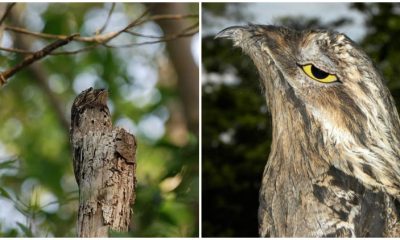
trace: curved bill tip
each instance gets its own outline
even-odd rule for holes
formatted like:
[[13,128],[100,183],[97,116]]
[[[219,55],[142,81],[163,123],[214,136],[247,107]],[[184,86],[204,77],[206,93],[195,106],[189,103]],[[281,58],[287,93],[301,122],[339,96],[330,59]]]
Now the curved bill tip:
[[226,28],[215,35],[214,39],[223,38],[232,39],[236,39],[239,33],[241,33],[246,28],[239,26],[233,26]]

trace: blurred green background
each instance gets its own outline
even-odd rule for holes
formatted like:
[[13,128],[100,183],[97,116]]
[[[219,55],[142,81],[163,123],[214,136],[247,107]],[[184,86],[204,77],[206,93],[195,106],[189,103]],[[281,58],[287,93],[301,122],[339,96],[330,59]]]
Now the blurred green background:
[[[299,29],[320,27],[342,31],[358,42],[375,62],[383,74],[399,109],[400,105],[400,45],[398,41],[400,34],[400,4],[395,3],[258,3],[203,3],[202,16],[202,59],[203,63],[202,86],[202,235],[208,237],[258,237],[257,211],[258,207],[258,196],[262,175],[267,159],[271,142],[271,125],[259,83],[257,71],[250,59],[239,49],[233,47],[229,40],[214,40],[214,35],[223,28],[248,22],[267,24],[280,24]],[[272,20],[268,17],[275,13],[280,16]],[[326,17],[313,16],[311,14],[318,14]]]
[[[138,140],[137,163],[137,195],[130,233],[123,234],[112,233],[112,236],[149,237],[198,237],[198,200],[199,194],[198,159],[198,116],[189,110],[198,110],[198,91],[192,92],[198,85],[198,64],[199,48],[198,33],[184,38],[175,39],[167,42],[139,45],[127,48],[111,48],[99,47],[79,54],[50,56],[15,75],[0,91],[0,237],[75,237],[78,203],[78,191],[72,169],[72,159],[69,141],[69,129],[70,107],[77,94],[89,87],[106,87],[109,91],[109,104],[114,124],[124,127],[135,134]],[[69,35],[77,32],[84,36],[92,36],[102,27],[111,8],[114,8],[104,32],[117,31],[140,16],[147,8],[152,7],[148,17],[157,14],[187,14],[198,15],[198,3],[182,4],[174,3],[154,5],[134,3],[72,3],[17,3],[4,23],[8,26],[19,26],[34,32]],[[170,20],[173,24],[168,26],[162,21],[147,21],[131,30],[146,36],[124,34],[111,41],[111,46],[134,42],[138,43],[158,40],[155,36],[162,36],[168,27],[171,35],[177,23],[197,29],[198,16],[186,19]],[[8,48],[24,48],[28,50],[39,50],[54,40],[18,34],[11,31],[4,31],[0,46]],[[0,71],[4,70],[20,62],[24,55],[0,51]],[[80,42],[72,42],[61,50],[75,50],[90,45]],[[196,86],[185,93],[185,86]],[[180,52],[176,55],[176,45],[180,45]],[[190,54],[182,59],[181,52]],[[185,61],[186,65],[178,65],[179,61]],[[181,73],[187,71],[184,80]],[[189,93],[193,99],[187,99]]]

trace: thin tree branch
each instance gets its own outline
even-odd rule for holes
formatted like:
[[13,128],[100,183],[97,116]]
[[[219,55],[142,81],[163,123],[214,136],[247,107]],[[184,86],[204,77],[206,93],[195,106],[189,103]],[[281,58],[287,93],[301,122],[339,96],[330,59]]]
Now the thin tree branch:
[[[105,43],[101,44],[102,43],[99,43],[83,48],[77,50],[69,51],[58,51],[50,53],[50,55],[71,55],[91,50],[99,46],[103,46],[107,48],[125,48],[139,46],[158,43],[170,41],[180,38],[193,36],[194,34],[198,33],[198,30],[192,31],[194,32],[176,34],[168,36],[155,36],[149,37],[145,35],[142,36],[150,38],[156,38],[160,40],[151,41],[147,41],[138,43],[130,43],[122,45],[109,45]],[[5,49],[0,47],[0,50],[4,50],[6,51],[11,49]],[[133,32],[128,32],[134,35],[135,33]],[[25,52],[22,50],[16,49],[22,52]]]
[[138,23],[146,16],[150,13],[150,9],[149,8],[145,8],[147,9],[137,18],[129,24],[122,30],[120,31],[122,32],[128,29],[134,27],[132,26],[136,26],[140,25]]
[[193,31],[193,32],[182,34],[173,35],[169,36],[165,36],[160,39],[161,40],[148,41],[137,43],[130,43],[122,45],[106,45],[108,44],[104,45],[109,48],[126,48],[130,47],[139,46],[158,43],[170,41],[180,38],[184,37],[188,37],[192,36],[197,33],[199,32],[197,31]]
[[[75,41],[87,43],[94,43],[94,44],[80,49],[69,51],[56,51],[47,53],[46,55],[70,55],[79,53],[89,51],[99,46],[103,46],[109,48],[126,48],[136,46],[140,46],[148,44],[152,44],[169,41],[182,37],[188,37],[198,33],[198,22],[188,27],[180,33],[166,36],[155,36],[145,35],[131,31],[130,29],[150,21],[171,20],[176,20],[199,17],[197,14],[171,14],[155,15],[144,18],[149,15],[149,8],[147,8],[141,15],[119,31],[95,35],[86,37],[76,36],[71,39],[71,41]],[[150,38],[159,39],[155,41],[148,41],[137,43],[131,43],[118,46],[109,45],[106,43],[123,33],[126,33],[132,35]],[[23,28],[12,26],[5,26],[5,30],[40,38],[53,39],[63,41],[71,36],[36,32],[33,32]],[[21,49],[0,47],[0,50],[10,52],[25,54],[34,54],[37,52]],[[114,10],[114,5],[110,10],[106,21],[103,27],[98,31],[100,32],[104,31],[105,27],[108,23],[113,10]],[[0,79],[0,86],[4,84],[5,79]],[[189,32],[189,31],[195,28],[195,31]],[[0,75],[1,78],[4,75]]]
[[[59,122],[67,132],[69,128],[69,120],[65,114],[65,103],[60,99],[58,95],[53,92],[48,83],[48,74],[43,66],[39,60],[36,64],[31,64],[27,69],[33,81],[35,81],[40,89],[42,90],[47,99],[48,104],[53,108]],[[14,38],[14,44],[16,48],[25,49],[30,49],[32,41],[27,38],[19,37]],[[19,17],[21,14],[22,9],[16,7],[15,11],[12,11],[9,16],[11,23],[16,26],[22,26]]]
[[[110,32],[103,34],[96,35],[87,37],[82,37],[78,36],[73,39],[75,41],[90,43],[105,43],[111,40],[116,37],[120,34],[127,31],[129,29],[140,25],[144,23],[149,21],[164,20],[175,20],[195,17],[199,16],[194,14],[182,15],[164,15],[152,16],[146,19],[143,19],[148,13],[147,9],[143,14],[122,29],[116,32]],[[60,35],[45,33],[33,32],[26,29],[12,26],[6,26],[5,29],[7,31],[11,31],[17,33],[48,39],[55,39],[62,40],[68,37],[67,35]]]
[[[94,44],[77,50],[69,51],[58,51],[52,52],[48,55],[70,55],[77,54],[83,52],[89,51],[99,46],[103,46],[109,48],[125,48],[150,44],[165,42],[177,39],[183,37],[188,37],[192,36],[198,32],[198,23],[196,23],[182,31],[181,33],[172,35],[162,36],[147,35],[127,30],[123,31],[131,35],[136,36],[154,39],[159,39],[154,41],[148,41],[137,43],[130,43],[122,45],[115,46],[97,42]],[[0,47],[0,50],[4,51],[25,54],[32,54],[35,52],[26,50],[14,48],[8,48]],[[195,30],[191,32],[187,31],[193,29]]]
[[16,3],[9,3],[7,6],[5,11],[3,15],[0,20],[0,25],[2,25],[5,20],[10,12],[12,8],[13,8]]
[[141,37],[156,39],[162,39],[166,36],[161,36],[149,35],[143,34],[129,30],[126,30],[125,32],[131,35]]
[[151,16],[148,18],[140,22],[138,22],[138,26],[139,25],[145,22],[152,21],[169,20],[178,20],[190,18],[198,18],[198,14],[164,14],[162,15],[155,15]]
[[48,45],[41,50],[38,51],[32,54],[27,56],[21,63],[5,71],[0,73],[0,86],[4,85],[8,79],[23,68],[32,64],[32,63],[41,59],[56,49],[67,44],[71,41],[72,41],[74,37],[79,36],[76,34],[74,34],[62,40],[58,40]]
[[[103,34],[101,34],[89,37],[77,37],[73,40],[77,41],[90,43],[95,42],[100,43],[109,41],[117,35],[121,33],[126,29],[135,26],[138,21],[139,21],[148,14],[148,10],[145,10],[139,17],[129,24],[128,25],[128,26],[117,32],[111,32]],[[23,34],[30,35],[36,37],[44,38],[49,39],[60,39],[60,40],[64,39],[69,36],[64,35],[60,35],[45,33],[33,32],[26,29],[12,26],[7,26],[6,25],[5,30]]]
[[[158,43],[170,41],[180,38],[185,37],[189,37],[194,35],[199,32],[196,29],[195,31],[187,33],[182,33],[174,35],[168,36],[157,36],[145,35],[138,33],[130,31],[126,31],[126,33],[128,33],[132,35],[144,37],[148,38],[159,39],[159,40],[141,42],[139,43],[130,43],[122,45],[114,46],[115,45],[102,44],[98,43],[82,48],[76,50],[68,51],[55,51],[48,54],[53,56],[62,55],[72,55],[80,53],[89,51],[99,46],[103,46],[109,48],[125,48],[145,45]],[[26,50],[15,48],[8,48],[0,47],[1,52],[2,51],[16,53],[27,54],[31,54],[36,53],[33,51]]]
[[89,51],[99,46],[105,46],[99,43],[95,43],[97,44],[90,45],[90,46],[75,50],[69,51],[59,51],[51,53],[50,55],[71,55],[83,52]]
[[[44,33],[33,32],[26,29],[12,26],[7,26],[6,25],[5,30],[32,36],[37,37],[48,39],[64,40],[65,39],[69,37],[66,35],[60,35]],[[116,34],[116,32],[109,32],[109,33],[87,37],[82,37],[78,36],[74,38],[74,41],[84,42],[88,43],[97,42],[102,42],[110,38]]]
[[10,48],[0,47],[1,52],[2,51],[15,53],[28,54],[32,54],[35,52],[33,51],[25,50],[17,48]]
[[[125,32],[131,35],[136,36],[148,38],[159,39],[163,39],[170,38],[167,36],[162,36],[148,35],[135,32],[130,30],[126,30]],[[190,30],[199,28],[198,27],[199,22],[198,24],[198,22],[188,27],[180,33],[175,35],[178,36],[183,35],[183,34],[188,32]],[[195,32],[190,35],[191,36],[199,31],[197,29]]]
[[[156,39],[160,39],[159,40],[153,41],[149,41],[138,43],[133,43],[122,45],[115,46],[111,45],[106,45],[106,47],[117,48],[125,48],[135,46],[139,46],[148,44],[152,44],[156,43],[165,42],[177,39],[178,38],[184,37],[188,37],[192,36],[198,32],[198,22],[182,30],[180,33],[163,36],[144,35],[139,33],[133,32],[129,30],[124,31],[128,33],[130,33],[128,34],[139,36]],[[195,31],[189,32],[187,31],[194,29],[195,29]]]
[[[63,55],[63,54],[67,55],[76,54],[82,52],[88,51],[98,46],[100,44],[96,44],[86,47],[76,50],[70,51],[64,51],[52,52],[47,55]],[[0,50],[3,51],[7,52],[24,54],[26,55],[35,53],[35,51],[31,51],[17,48],[10,48],[0,47]]]
[[106,20],[102,27],[98,30],[98,32],[99,34],[103,32],[109,23],[110,19],[115,7],[115,3],[112,3],[112,5],[108,13],[107,19]]

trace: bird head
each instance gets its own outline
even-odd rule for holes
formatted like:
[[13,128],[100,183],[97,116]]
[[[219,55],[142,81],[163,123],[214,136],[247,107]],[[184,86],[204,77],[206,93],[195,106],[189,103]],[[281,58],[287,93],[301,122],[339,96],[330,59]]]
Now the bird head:
[[355,176],[368,187],[378,187],[393,195],[400,195],[400,128],[399,117],[392,97],[383,82],[383,78],[366,53],[344,34],[323,30],[310,30],[298,31],[287,28],[267,25],[232,26],[217,34],[216,38],[227,38],[232,40],[235,46],[240,47],[252,59],[258,70],[265,92],[267,104],[271,113],[273,122],[273,144],[281,139],[288,151],[296,144],[307,154],[318,153],[320,159],[348,174]]
[[108,94],[107,90],[103,89],[94,89],[90,87],[79,94],[76,98],[73,104],[73,108],[74,107],[81,109],[88,107],[101,106],[107,106]]

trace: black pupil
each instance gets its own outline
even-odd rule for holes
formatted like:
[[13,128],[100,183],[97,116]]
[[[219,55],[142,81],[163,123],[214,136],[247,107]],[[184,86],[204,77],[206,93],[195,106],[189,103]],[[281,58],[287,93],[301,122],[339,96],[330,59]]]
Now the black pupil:
[[312,65],[311,67],[311,71],[314,76],[315,77],[319,79],[323,79],[327,77],[329,74],[319,69]]

